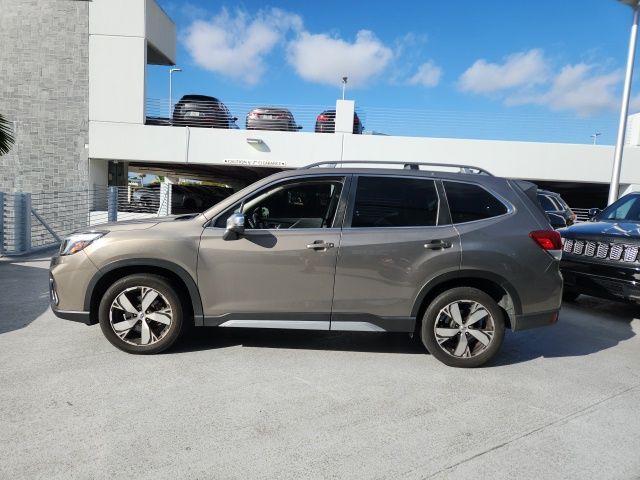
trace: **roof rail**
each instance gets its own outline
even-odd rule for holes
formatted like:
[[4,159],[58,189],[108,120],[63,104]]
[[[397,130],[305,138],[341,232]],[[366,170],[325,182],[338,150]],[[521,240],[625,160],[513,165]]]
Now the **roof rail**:
[[489,172],[482,168],[470,165],[442,163],[424,162],[409,162],[387,161],[357,160],[346,160],[342,161],[324,161],[310,164],[300,168],[303,169],[309,169],[324,166],[335,168],[337,165],[352,164],[365,164],[388,165],[402,165],[404,169],[415,170],[419,170],[419,166],[430,166],[456,168],[460,169],[459,173],[480,174],[491,176],[494,176]]

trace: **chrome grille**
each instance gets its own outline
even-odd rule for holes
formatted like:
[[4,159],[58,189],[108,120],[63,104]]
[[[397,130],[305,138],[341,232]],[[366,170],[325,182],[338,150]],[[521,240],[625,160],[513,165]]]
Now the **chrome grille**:
[[635,262],[638,255],[638,247],[632,246],[626,246],[624,252],[624,261],[627,262]]
[[624,247],[620,244],[615,244],[611,246],[611,249],[609,257],[609,258],[613,260],[620,260],[622,256],[623,248]]
[[594,256],[596,248],[596,243],[594,242],[586,242],[585,252],[584,253],[585,255],[590,257]]
[[570,239],[565,239],[564,244],[564,248],[562,249],[566,252],[572,252],[573,250],[574,241]]
[[563,251],[567,253],[600,259],[607,259],[615,261],[623,261],[629,263],[640,263],[640,246],[612,243],[614,244],[575,239],[563,239]]
[[585,252],[584,251],[585,242],[581,240],[576,240],[574,243],[573,252],[574,254],[581,255]]
[[602,243],[598,243],[598,245],[596,253],[596,257],[602,259],[606,258],[608,254],[609,250],[609,244]]

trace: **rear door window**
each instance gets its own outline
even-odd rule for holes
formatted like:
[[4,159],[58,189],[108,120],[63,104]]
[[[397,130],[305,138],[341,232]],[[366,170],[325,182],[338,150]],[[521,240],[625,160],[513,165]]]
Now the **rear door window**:
[[430,179],[391,177],[362,176],[358,178],[351,224],[352,228],[381,227],[410,227],[433,226],[438,225],[439,200],[434,181]]
[[499,216],[508,213],[507,207],[491,193],[479,185],[474,184],[449,181],[443,182],[452,218],[453,223],[461,223],[475,221]]

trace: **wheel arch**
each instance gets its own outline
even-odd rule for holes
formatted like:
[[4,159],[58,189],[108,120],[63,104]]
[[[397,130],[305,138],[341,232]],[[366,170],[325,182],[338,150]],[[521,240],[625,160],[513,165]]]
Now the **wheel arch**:
[[492,297],[505,313],[505,319],[507,323],[507,327],[512,329],[515,322],[515,318],[522,313],[521,300],[514,287],[502,276],[489,272],[470,270],[461,270],[444,274],[428,282],[421,290],[417,297],[412,310],[412,315],[416,320],[416,332],[420,328],[421,318],[428,305],[440,294],[449,289],[459,287],[471,287],[479,289]]
[[154,274],[167,277],[177,289],[180,296],[185,300],[185,304],[193,315],[195,326],[203,325],[203,312],[201,299],[197,285],[192,276],[182,267],[172,262],[158,259],[126,259],[113,262],[101,268],[92,278],[89,283],[85,294],[84,309],[90,312],[90,324],[98,323],[98,306],[102,296],[109,286],[119,279],[132,274]]

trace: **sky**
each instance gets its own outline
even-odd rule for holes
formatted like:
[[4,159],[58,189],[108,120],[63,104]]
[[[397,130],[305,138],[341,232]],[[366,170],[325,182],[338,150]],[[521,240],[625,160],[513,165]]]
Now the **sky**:
[[[173,100],[192,92],[219,97],[239,119],[238,124],[243,127],[246,113],[253,107],[267,105],[288,105],[305,131],[312,131],[316,115],[342,97],[341,77],[347,76],[346,98],[356,101],[356,109],[367,130],[390,134],[579,143],[592,143],[592,135],[599,132],[598,143],[613,144],[615,140],[632,15],[631,9],[615,0],[540,0],[533,2],[497,0],[474,2],[431,0],[385,2],[374,0],[364,2],[279,0],[271,2],[252,0],[229,2],[209,0],[157,0],[176,24],[178,41],[177,64],[183,71],[173,75]],[[148,66],[148,113],[165,114],[168,96],[168,67]],[[640,111],[640,87],[633,89],[632,112]]]

